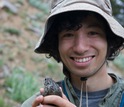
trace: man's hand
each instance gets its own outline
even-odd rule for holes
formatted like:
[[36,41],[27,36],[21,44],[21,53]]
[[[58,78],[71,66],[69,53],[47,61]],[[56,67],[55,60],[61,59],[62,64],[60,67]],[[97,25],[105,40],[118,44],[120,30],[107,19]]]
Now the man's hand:
[[[36,98],[32,105],[32,107],[77,107],[75,105],[68,101],[68,100],[64,94],[62,92],[62,97],[54,95],[49,95],[44,97],[41,95]],[[43,91],[43,89],[41,89],[41,94]]]

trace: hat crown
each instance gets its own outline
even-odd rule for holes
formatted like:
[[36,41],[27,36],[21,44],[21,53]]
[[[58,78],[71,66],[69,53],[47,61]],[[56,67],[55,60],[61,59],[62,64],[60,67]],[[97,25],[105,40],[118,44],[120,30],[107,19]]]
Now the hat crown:
[[89,4],[97,7],[101,9],[105,12],[110,15],[112,15],[112,7],[110,1],[111,0],[53,0],[51,6],[52,10],[51,8],[51,13],[53,13],[57,11],[59,9],[65,7],[67,7],[76,3],[77,3],[77,5],[81,3],[83,4],[86,3],[84,4]]
[[[52,0],[51,9],[52,7],[51,12],[48,17],[45,24],[45,29],[43,34],[40,39],[35,48],[35,52],[38,53],[50,53],[52,55],[54,54],[49,52],[51,52],[51,48],[46,48],[50,46],[49,44],[48,46],[47,38],[44,37],[49,37],[50,35],[50,37],[54,36],[50,33],[50,29],[52,30],[51,28],[55,26],[51,26],[55,24],[53,24],[56,20],[57,15],[59,15],[66,12],[75,11],[87,11],[94,12],[102,16],[107,22],[110,28],[114,35],[121,37],[124,39],[124,29],[120,23],[118,23],[112,15],[112,8],[110,0]],[[55,56],[57,55],[53,56],[55,58],[58,56]],[[52,38],[51,40],[53,40]]]

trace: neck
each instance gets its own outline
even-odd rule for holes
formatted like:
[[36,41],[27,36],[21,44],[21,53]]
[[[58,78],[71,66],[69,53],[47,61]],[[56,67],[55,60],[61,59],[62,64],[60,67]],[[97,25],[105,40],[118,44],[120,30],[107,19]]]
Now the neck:
[[[90,77],[86,80],[87,84],[87,88],[89,92],[97,91],[105,89],[110,88],[113,84],[114,83],[112,78],[111,78],[107,72],[107,68],[105,67],[103,67],[101,71],[98,72],[94,75]],[[75,77],[73,76],[71,80],[72,84],[78,89],[80,90],[81,85],[82,81],[81,82],[80,77],[76,77],[75,75]],[[80,84],[77,84],[78,83]]]
[[99,74],[99,78],[94,76],[94,77],[89,78],[87,81],[87,83],[88,91],[92,92],[93,91],[97,91],[106,89],[111,87],[113,84],[114,83],[112,78],[107,72],[106,74],[100,75]]

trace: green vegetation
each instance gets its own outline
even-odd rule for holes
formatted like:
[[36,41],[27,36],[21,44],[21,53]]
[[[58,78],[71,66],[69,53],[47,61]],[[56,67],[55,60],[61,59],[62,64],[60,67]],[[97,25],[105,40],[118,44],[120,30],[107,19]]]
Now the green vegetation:
[[18,29],[12,28],[4,28],[4,32],[6,32],[12,35],[16,35],[19,36],[21,33]]
[[113,61],[115,62],[113,62],[116,67],[123,71],[124,71],[124,55],[122,54],[121,54]]
[[7,88],[8,93],[6,94],[14,100],[20,102],[22,102],[31,96],[36,92],[39,91],[40,88],[42,84],[39,82],[38,81],[37,76],[25,71],[24,69],[20,68],[15,68],[10,76],[5,79],[5,84],[7,87]]
[[46,74],[44,75],[50,75],[48,76],[58,79],[56,80],[61,80],[65,77],[64,76],[61,69],[60,68],[60,67],[57,62],[53,59],[46,59],[47,63],[47,68],[44,73]]
[[112,4],[113,14],[118,21],[124,26],[124,0],[111,0]]
[[0,69],[4,64],[4,62],[1,58],[0,61]]
[[12,107],[10,103],[8,106],[8,103],[7,105],[5,101],[2,96],[1,98],[0,96],[0,107]]
[[0,99],[0,107],[7,107],[5,104],[5,102],[3,98],[1,96]]
[[46,14],[48,14],[50,9],[49,6],[49,4],[47,3],[43,3],[43,1],[41,0],[29,0],[30,5],[31,5],[42,11]]
[[5,107],[5,103],[2,97],[0,97],[0,107]]

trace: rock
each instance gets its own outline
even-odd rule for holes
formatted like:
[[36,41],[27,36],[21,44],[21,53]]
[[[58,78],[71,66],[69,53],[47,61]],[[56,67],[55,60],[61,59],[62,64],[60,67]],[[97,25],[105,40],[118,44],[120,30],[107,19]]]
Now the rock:
[[6,8],[10,10],[12,13],[17,14],[18,12],[18,10],[15,5],[10,2],[7,0],[1,0],[0,3],[0,9]]

